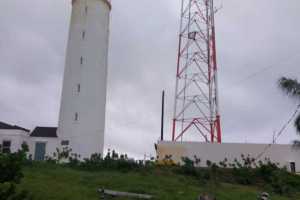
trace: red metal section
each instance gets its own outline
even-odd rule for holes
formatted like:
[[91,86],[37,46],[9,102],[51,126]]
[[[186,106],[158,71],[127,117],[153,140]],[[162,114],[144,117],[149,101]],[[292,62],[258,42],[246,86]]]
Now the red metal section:
[[172,136],[173,141],[183,140],[185,135],[189,134],[198,133],[207,142],[222,142],[221,133],[221,126],[218,101],[217,72],[217,62],[214,19],[215,9],[214,10],[213,0],[182,0],[181,13],[181,17],[178,52],[176,75],[176,88]]

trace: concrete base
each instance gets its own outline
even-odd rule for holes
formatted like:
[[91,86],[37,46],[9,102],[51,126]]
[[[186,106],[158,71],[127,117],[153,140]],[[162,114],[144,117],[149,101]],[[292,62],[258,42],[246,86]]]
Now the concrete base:
[[[188,142],[178,142],[160,141],[157,145],[157,152],[158,160],[163,160],[167,156],[171,156],[171,159],[176,163],[182,164],[182,158],[187,157],[195,161],[195,156],[201,160],[199,166],[206,167],[207,160],[218,164],[219,162],[224,161],[225,157],[228,161],[228,163],[234,163],[234,159],[241,160],[241,155],[248,156],[255,158],[262,153],[268,144],[252,144],[230,143],[224,143],[220,144],[214,143]],[[288,145],[274,144],[258,159],[264,161],[266,158],[270,160],[275,163],[278,163],[280,167],[286,167],[291,171],[291,165],[295,164],[295,168],[296,172],[300,172],[300,149],[294,149],[292,145]]]

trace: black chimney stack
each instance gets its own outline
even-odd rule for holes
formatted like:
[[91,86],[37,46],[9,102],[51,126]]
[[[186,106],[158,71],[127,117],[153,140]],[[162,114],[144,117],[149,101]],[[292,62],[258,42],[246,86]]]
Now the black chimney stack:
[[164,106],[165,102],[164,104],[165,98],[165,92],[163,89],[162,96],[162,105],[161,120],[161,141],[165,140],[164,139]]

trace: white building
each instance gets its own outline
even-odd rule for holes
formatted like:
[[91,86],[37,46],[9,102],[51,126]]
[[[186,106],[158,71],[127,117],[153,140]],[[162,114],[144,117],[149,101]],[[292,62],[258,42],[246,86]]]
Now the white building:
[[109,30],[109,22],[111,6],[110,2],[106,0],[72,0],[72,13],[67,50],[61,103],[58,133],[61,143],[67,145],[71,148],[73,153],[80,154],[82,158],[89,157],[94,153],[103,153],[104,142],[105,120],[106,96],[107,69]]
[[0,121],[0,152],[5,153],[12,153],[16,152],[22,148],[22,144],[27,144],[29,148],[29,152],[28,154],[32,159],[37,160],[43,160],[47,157],[53,157],[53,152],[54,154],[59,146],[59,140],[56,133],[57,128],[53,127],[37,127],[31,132],[27,129],[15,125],[11,125]]
[[15,125],[11,125],[6,123],[0,122],[0,152],[8,153],[11,152],[17,152],[21,147],[23,143],[27,143],[28,145],[29,135],[30,131],[26,129]]
[[228,161],[228,163],[234,163],[234,159],[241,161],[241,157],[242,153],[245,157],[249,156],[252,158],[258,158],[258,160],[264,161],[265,158],[270,159],[272,162],[277,163],[282,167],[287,167],[291,171],[300,172],[300,151],[294,148],[290,145],[274,144],[268,147],[268,145],[264,144],[258,144],[224,143],[220,144],[214,143],[188,142],[177,142],[159,141],[156,147],[157,155],[159,160],[163,160],[167,156],[171,156],[171,159],[176,163],[182,164],[182,158],[187,157],[191,159],[191,160],[195,160],[195,156],[200,159],[201,159],[200,166],[205,167],[207,160],[217,164],[220,162],[224,161],[225,157]]
[[29,153],[32,157],[32,159],[37,160],[45,160],[45,158],[49,157],[53,158],[54,156],[53,154],[57,152],[57,148],[59,147],[60,141],[57,136],[57,128],[55,127],[37,127],[30,133],[28,142],[29,148]]

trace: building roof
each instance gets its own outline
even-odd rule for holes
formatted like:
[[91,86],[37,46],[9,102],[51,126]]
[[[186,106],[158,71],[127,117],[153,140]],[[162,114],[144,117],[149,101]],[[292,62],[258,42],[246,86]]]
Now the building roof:
[[57,138],[57,127],[36,127],[30,135],[30,137],[44,137],[53,138]]
[[30,130],[14,125],[11,125],[0,121],[0,129],[4,129],[17,130],[24,130],[22,131],[30,132]]

